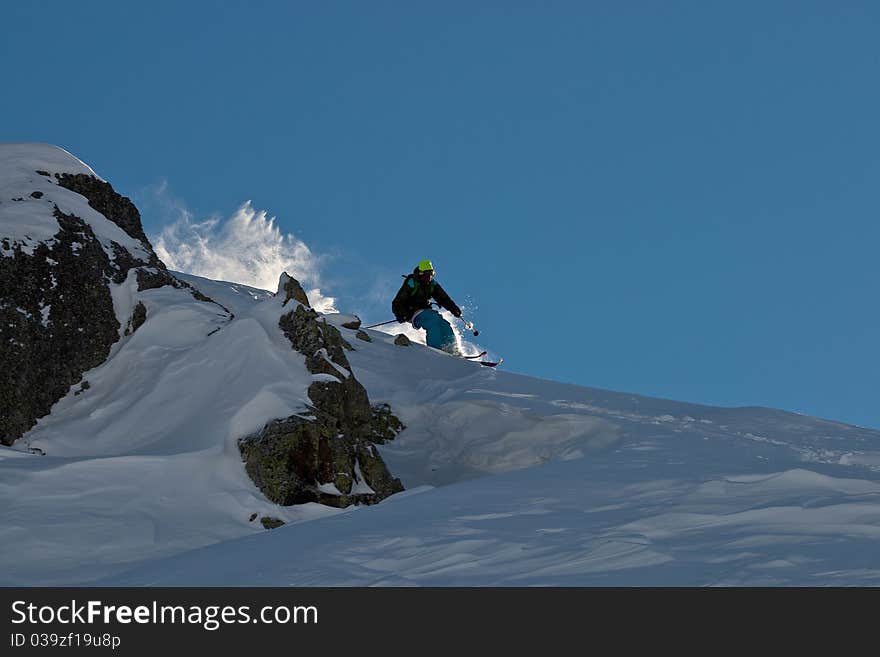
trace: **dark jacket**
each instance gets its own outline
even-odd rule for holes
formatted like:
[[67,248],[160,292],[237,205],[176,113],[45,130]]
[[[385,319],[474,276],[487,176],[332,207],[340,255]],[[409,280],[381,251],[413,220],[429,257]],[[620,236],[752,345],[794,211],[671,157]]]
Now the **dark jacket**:
[[407,275],[400,289],[392,302],[392,311],[399,322],[409,321],[415,313],[420,310],[430,308],[430,302],[432,298],[442,307],[457,316],[461,316],[461,310],[436,281],[432,281],[426,285],[419,280],[417,268],[411,274]]

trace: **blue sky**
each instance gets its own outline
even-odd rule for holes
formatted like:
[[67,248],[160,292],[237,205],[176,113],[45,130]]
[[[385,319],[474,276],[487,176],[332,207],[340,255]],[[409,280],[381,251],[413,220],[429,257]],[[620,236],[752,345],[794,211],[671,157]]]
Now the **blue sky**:
[[438,279],[481,329],[481,344],[504,356],[507,369],[549,379],[709,404],[770,406],[880,428],[877,282],[880,157],[880,7],[874,3],[762,2],[758,3],[668,2],[291,3],[254,1],[214,3],[27,2],[4,5],[0,44],[4,102],[0,106],[0,141],[42,141],[58,144],[81,158],[141,207],[147,232],[155,236],[171,218],[155,196],[159,186],[197,217],[229,216],[247,199],[322,257],[322,289],[370,322],[392,317],[377,289],[392,297],[404,273],[426,256],[436,263]]

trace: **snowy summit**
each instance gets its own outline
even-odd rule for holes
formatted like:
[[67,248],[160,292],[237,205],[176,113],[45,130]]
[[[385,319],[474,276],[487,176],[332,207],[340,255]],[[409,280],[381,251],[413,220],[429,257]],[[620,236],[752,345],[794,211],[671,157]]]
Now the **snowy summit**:
[[396,340],[398,331],[365,330],[355,315],[315,311],[293,272],[280,272],[278,289],[270,291],[169,271],[151,248],[134,205],[66,150],[42,144],[2,144],[0,156],[0,536],[9,556],[0,572],[2,586],[70,585],[353,586],[877,585],[880,577],[875,541],[880,537],[880,432],[770,409],[709,407],[557,383],[492,369],[419,344]]

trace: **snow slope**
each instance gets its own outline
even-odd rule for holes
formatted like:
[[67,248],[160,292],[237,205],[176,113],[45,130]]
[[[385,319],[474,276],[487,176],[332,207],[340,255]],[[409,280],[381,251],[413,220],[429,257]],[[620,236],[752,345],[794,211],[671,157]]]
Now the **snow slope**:
[[713,408],[566,385],[470,366],[421,347],[403,351],[384,338],[350,356],[357,375],[375,398],[390,401],[410,428],[381,450],[385,460],[410,489],[375,507],[215,545],[144,565],[100,583],[116,585],[425,585],[429,586],[710,585],[875,585],[880,583],[880,456],[877,432],[773,410]]
[[[11,556],[0,570],[0,585],[109,585],[872,585],[880,581],[880,451],[877,432],[773,410],[713,408],[555,383],[481,367],[419,345],[395,347],[392,335],[370,330],[370,344],[341,329],[356,350],[347,356],[373,402],[388,401],[408,428],[393,441],[379,448],[390,469],[409,489],[376,506],[338,511],[314,504],[283,508],[266,501],[246,476],[235,446],[235,439],[301,407],[311,376],[278,328],[280,300],[265,291],[187,276],[186,280],[230,309],[234,319],[178,290],[163,288],[138,293],[149,309],[146,324],[120,344],[106,363],[86,374],[90,389],[71,392],[16,445],[0,450],[0,538]],[[289,524],[268,532],[249,518],[255,513],[282,517]]]
[[[81,393],[77,385],[11,449],[0,450],[0,495],[5,502],[0,525],[0,538],[18,557],[1,570],[0,581],[36,583],[55,582],[56,571],[87,578],[90,572],[104,573],[109,565],[155,554],[165,554],[252,532],[251,513],[271,512],[290,521],[328,513],[322,506],[279,511],[260,495],[243,470],[235,439],[260,428],[268,418],[289,416],[307,404],[306,390],[312,379],[300,354],[294,352],[276,325],[283,308],[274,297],[232,321],[215,304],[195,302],[188,291],[165,287],[137,293],[147,307],[147,321],[132,335],[122,340],[105,363],[84,375],[90,387]],[[46,456],[22,455],[19,450],[35,450]]]
[[[92,370],[12,447],[0,447],[0,541],[5,549],[0,585],[184,585],[874,585],[880,582],[880,432],[768,409],[714,408],[556,383],[482,367],[418,344],[401,348],[392,343],[399,324],[365,342],[341,325],[351,316],[325,315],[357,350],[347,356],[373,402],[388,402],[408,428],[378,450],[407,489],[376,506],[341,510],[313,504],[282,508],[268,501],[247,477],[236,442],[272,419],[296,414],[309,402],[306,391],[314,379],[277,325],[283,310],[277,295],[238,284],[177,274],[217,303],[198,301],[186,290],[168,286],[140,291],[132,273],[125,282],[109,285],[120,330],[107,361]],[[42,144],[5,144],[0,147],[0,258],[18,245],[26,254],[58,232],[54,206],[85,219],[112,260],[114,241],[143,263],[150,259],[148,247],[89,206],[87,200],[38,172],[95,173],[65,150]],[[130,335],[124,330],[138,301],[146,307],[146,322]],[[255,519],[263,515],[281,518],[288,524],[268,532]],[[468,354],[481,347],[463,343]]]

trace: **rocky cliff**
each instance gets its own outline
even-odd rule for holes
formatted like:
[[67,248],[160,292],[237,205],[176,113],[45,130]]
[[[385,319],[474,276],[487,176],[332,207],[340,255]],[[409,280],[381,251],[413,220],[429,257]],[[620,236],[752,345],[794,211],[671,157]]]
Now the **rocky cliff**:
[[372,504],[404,489],[400,481],[392,477],[375,446],[392,438],[405,427],[386,405],[371,405],[366,390],[356,379],[344,351],[354,349],[342,336],[339,330],[312,310],[299,283],[286,274],[281,277],[278,294],[286,294],[284,304],[293,308],[279,319],[279,326],[289,340],[293,349],[304,355],[306,367],[316,378],[307,391],[313,405],[306,412],[270,422],[257,433],[241,440],[239,446],[249,475],[268,498],[282,505],[315,502],[340,507],[356,504]]
[[[150,291],[168,286],[181,290],[183,303],[215,304],[220,323],[204,339],[236,320],[232,312],[171,273],[156,255],[146,235],[136,206],[69,153],[52,146],[0,144],[0,415],[0,442],[10,446],[25,434],[66,395],[95,394],[83,374],[114,357],[159,307]],[[338,507],[376,502],[404,488],[389,472],[374,446],[394,437],[403,427],[387,406],[371,404],[365,388],[358,382],[344,353],[353,347],[334,326],[312,309],[300,283],[284,274],[278,294],[283,298],[281,317],[272,330],[286,337],[291,349],[303,355],[302,373],[292,377],[306,376],[308,403],[295,416],[266,418],[262,430],[238,441],[247,473],[266,497],[282,506],[314,501]]]

